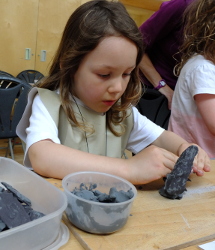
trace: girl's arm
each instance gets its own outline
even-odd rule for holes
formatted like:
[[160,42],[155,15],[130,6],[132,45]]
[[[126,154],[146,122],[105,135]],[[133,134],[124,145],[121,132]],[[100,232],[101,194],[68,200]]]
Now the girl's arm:
[[211,133],[214,137],[215,135],[215,108],[214,110],[215,104],[215,95],[213,94],[196,94],[194,98],[199,111],[208,129]]
[[128,159],[115,158],[91,154],[67,147],[63,145],[55,143],[50,140],[42,140],[31,145],[28,151],[29,157],[34,171],[43,176],[62,179],[66,175],[73,172],[82,171],[98,171],[116,175],[126,179],[134,184],[143,184],[160,178],[165,176],[171,172],[178,157],[176,155],[165,150],[154,146],[147,147],[135,156]]
[[[160,137],[150,146],[146,148],[130,159],[122,159],[96,155],[84,152],[55,143],[50,140],[45,140],[37,142],[30,146],[28,153],[33,169],[39,174],[47,177],[58,178],[62,179],[66,175],[73,172],[82,171],[98,171],[116,175],[126,179],[134,184],[144,184],[161,178],[171,172],[178,158],[177,155],[180,155],[190,144],[171,132],[165,130]],[[210,160],[205,152],[200,149],[198,156],[195,162],[195,166],[194,170],[199,176],[203,175],[203,171],[210,171]]]
[[73,172],[82,171],[103,171],[107,173],[120,175],[121,176],[123,175],[122,166],[122,160],[115,159],[113,164],[113,158],[109,158],[104,156],[100,156],[92,154],[78,150],[59,144],[48,139],[46,140],[38,141],[31,146],[28,151],[29,156],[33,169],[38,173],[44,176],[56,178],[62,178],[66,175]]

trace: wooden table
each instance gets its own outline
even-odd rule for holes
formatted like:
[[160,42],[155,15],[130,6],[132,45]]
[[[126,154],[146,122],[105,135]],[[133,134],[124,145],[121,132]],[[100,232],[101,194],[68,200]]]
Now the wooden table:
[[[161,249],[178,249],[195,250],[199,249],[198,245],[215,239],[215,160],[212,161],[212,169],[210,173],[205,173],[204,177],[197,177],[194,173],[191,177],[191,182],[187,182],[187,191],[181,200],[173,200],[167,199],[161,196],[157,191],[164,185],[162,180],[138,187],[138,194],[133,204],[130,216],[125,226],[119,231],[109,235],[97,235],[84,232],[75,227],[63,216],[64,223],[67,225],[71,233],[68,243],[61,247],[60,250],[74,249],[78,250],[85,249],[103,249],[107,250],[112,249],[123,250],[144,249],[142,250]],[[61,185],[61,181],[53,179],[47,179],[49,182],[62,189]]]

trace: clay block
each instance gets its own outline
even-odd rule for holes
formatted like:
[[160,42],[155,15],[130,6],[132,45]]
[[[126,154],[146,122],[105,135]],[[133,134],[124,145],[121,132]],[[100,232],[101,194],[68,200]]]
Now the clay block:
[[6,192],[2,192],[1,194],[0,192],[0,216],[1,220],[5,223],[8,228],[13,228],[17,226],[21,225],[30,221],[30,218],[21,204],[15,196],[11,193]]
[[198,152],[198,147],[193,145],[189,147],[180,155],[171,173],[166,176],[164,188],[163,186],[159,191],[160,195],[170,199],[181,199],[183,196],[184,191],[186,191],[186,185],[187,181],[192,169],[194,159]]
[[0,219],[0,232],[4,230],[6,228],[6,224]]
[[45,216],[44,214],[38,211],[32,209],[29,213],[30,219],[32,222],[34,220],[42,217]]
[[39,218],[44,216],[44,214],[40,212],[34,210],[31,206],[31,201],[26,197],[17,191],[17,190],[7,183],[3,182],[0,183],[5,186],[6,189],[2,188],[0,188],[0,232],[23,224]]
[[12,186],[5,182],[1,182],[2,186],[3,184],[7,189],[8,190],[16,196],[18,200],[22,203],[24,203],[30,206],[31,205],[31,201],[26,197],[20,193],[14,188]]
[[33,207],[32,209],[31,207],[27,205],[23,205],[23,206],[25,210],[28,214],[30,218],[31,222],[32,221],[34,220],[42,217],[46,215],[38,211],[34,210],[33,211]]

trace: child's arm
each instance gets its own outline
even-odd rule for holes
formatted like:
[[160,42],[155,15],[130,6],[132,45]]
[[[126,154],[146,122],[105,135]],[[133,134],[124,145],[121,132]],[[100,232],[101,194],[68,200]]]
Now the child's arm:
[[214,110],[215,104],[215,95],[213,94],[199,94],[194,96],[195,100],[195,101],[199,111],[208,129],[211,133],[211,134],[215,136],[215,108]]
[[57,178],[61,178],[70,173],[78,171],[98,171],[116,175],[126,179],[135,184],[143,184],[160,178],[165,176],[171,172],[178,157],[174,154],[170,153],[163,149],[153,146],[151,146],[143,150],[135,156],[130,159],[115,158],[97,155],[92,154],[64,146],[53,142],[49,140],[45,140],[34,143],[29,149],[28,154],[34,171],[43,176]]
[[[49,140],[44,140],[33,144],[29,149],[28,154],[33,168],[37,173],[47,177],[61,178],[70,173],[78,171],[98,171],[116,175],[126,179],[134,184],[144,184],[161,178],[171,172],[178,158],[175,154],[161,148],[151,145],[130,159],[121,159],[91,154],[67,147],[53,142]],[[171,150],[174,148],[175,152],[181,152],[191,144],[188,144],[181,146],[181,140],[180,142],[170,143],[172,147],[166,146],[165,142],[163,146],[165,146]],[[162,139],[157,139],[155,144],[162,144]],[[174,137],[169,135],[167,140],[172,139],[173,141]],[[169,134],[170,132],[165,131],[159,138],[165,133]],[[205,164],[208,161],[204,160]]]

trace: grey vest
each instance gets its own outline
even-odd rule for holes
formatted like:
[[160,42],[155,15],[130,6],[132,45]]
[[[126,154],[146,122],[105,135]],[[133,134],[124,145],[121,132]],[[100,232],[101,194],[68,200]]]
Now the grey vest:
[[[84,117],[84,124],[90,125],[96,131],[92,134],[86,136],[86,133],[79,128],[70,124],[67,119],[66,115],[62,107],[59,95],[52,91],[45,89],[38,88],[38,92],[43,103],[47,109],[55,123],[58,129],[58,135],[60,140],[63,145],[83,151],[91,153],[98,155],[105,155],[107,156],[121,158],[125,150],[130,133],[133,127],[133,114],[131,110],[129,110],[130,114],[123,123],[126,128],[126,132],[120,137],[115,137],[110,130],[106,128],[106,115],[101,115],[94,111],[80,105],[77,106],[76,102],[72,102],[72,107],[76,115],[77,120],[83,123],[82,116]],[[118,132],[121,127],[119,126],[114,127]]]

